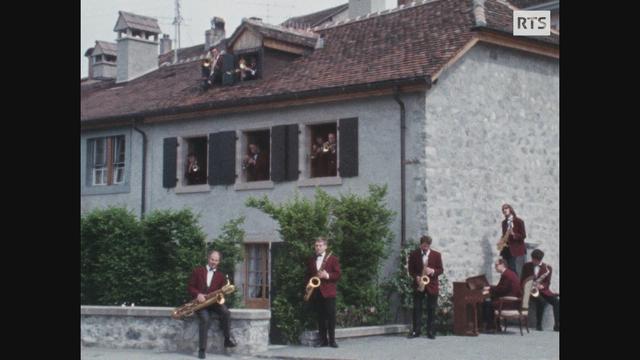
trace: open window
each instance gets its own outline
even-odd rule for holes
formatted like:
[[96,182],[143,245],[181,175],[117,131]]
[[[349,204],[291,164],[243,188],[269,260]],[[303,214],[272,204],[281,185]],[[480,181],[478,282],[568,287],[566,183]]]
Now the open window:
[[183,186],[207,184],[208,165],[207,150],[207,139],[206,135],[201,137],[185,138],[183,140],[184,147],[181,155],[183,159],[184,168],[183,173]]
[[241,145],[243,149],[241,155],[241,164],[242,168],[241,175],[241,181],[246,182],[261,181],[270,180],[270,130],[258,130],[256,131],[247,131],[243,133]]
[[235,81],[239,81],[241,82],[254,80],[260,78],[262,70],[261,58],[261,51],[258,49],[247,50],[239,51],[235,53],[235,60],[234,67],[236,76],[235,77]]
[[337,173],[338,145],[337,139],[336,122],[321,124],[309,125],[307,129],[308,139],[308,166],[309,172],[308,176],[311,178],[320,177],[335,177]]
[[124,184],[126,159],[125,154],[125,138],[123,134],[118,136],[113,136],[88,139],[89,170],[91,175],[90,185],[94,186],[102,186],[117,185]]

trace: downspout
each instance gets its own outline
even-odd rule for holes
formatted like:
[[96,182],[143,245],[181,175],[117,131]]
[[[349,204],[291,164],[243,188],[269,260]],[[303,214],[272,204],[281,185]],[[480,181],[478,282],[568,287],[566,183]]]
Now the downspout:
[[406,128],[405,111],[405,104],[400,100],[399,89],[396,85],[394,89],[394,99],[400,105],[400,150],[401,180],[401,204],[400,208],[401,226],[401,250],[404,246],[406,241],[406,221],[405,208],[406,198],[405,180],[406,176],[405,171],[405,132]]
[[141,134],[143,139],[142,154],[142,165],[141,188],[141,207],[140,205],[141,213],[141,219],[143,219],[145,215],[146,193],[146,168],[147,154],[146,156],[147,150],[147,138],[146,133],[139,129],[136,124],[135,118],[132,123],[134,130]]

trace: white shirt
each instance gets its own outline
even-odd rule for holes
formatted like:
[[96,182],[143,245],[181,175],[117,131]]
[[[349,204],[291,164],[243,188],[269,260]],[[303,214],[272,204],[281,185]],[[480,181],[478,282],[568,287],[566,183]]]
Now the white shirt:
[[540,270],[541,266],[539,265],[535,265],[534,268],[534,274],[537,279],[538,275],[538,274]]
[[319,256],[317,256],[316,261],[316,267],[318,271],[319,271],[326,252],[324,252]]
[[423,256],[422,254],[422,261],[424,265],[427,265],[428,257],[430,253],[430,247]]
[[216,270],[208,265],[207,266],[208,271],[207,276],[207,287],[210,287],[212,279]]

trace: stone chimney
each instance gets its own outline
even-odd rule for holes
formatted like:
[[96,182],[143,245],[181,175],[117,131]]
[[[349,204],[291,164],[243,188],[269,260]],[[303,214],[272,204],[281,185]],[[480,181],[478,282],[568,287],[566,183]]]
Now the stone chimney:
[[353,19],[359,16],[363,16],[367,14],[385,10],[385,0],[349,0],[348,13],[349,19]]
[[211,47],[215,46],[221,42],[225,37],[225,22],[222,18],[218,17],[214,17],[211,21],[211,29],[205,31],[205,51],[208,51]]
[[91,73],[90,78],[95,79],[101,79],[103,80],[116,78],[117,62],[117,44],[99,40],[96,41],[90,57],[92,58],[91,65]]
[[94,49],[93,47],[88,49],[87,49],[84,55],[88,60],[88,79],[93,79],[93,59],[92,54]]
[[155,18],[148,17],[125,12],[119,10],[119,16],[113,31],[118,32],[117,45],[117,72],[116,83],[125,82],[143,75],[157,69],[158,65],[158,37],[161,31]]
[[160,55],[166,54],[172,50],[172,41],[170,38],[169,34],[163,34],[163,36],[161,40],[160,41]]

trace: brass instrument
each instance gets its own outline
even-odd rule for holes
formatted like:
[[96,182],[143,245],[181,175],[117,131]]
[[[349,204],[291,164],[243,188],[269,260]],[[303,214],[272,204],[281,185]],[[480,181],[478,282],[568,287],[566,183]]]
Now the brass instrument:
[[512,229],[510,226],[505,232],[498,242],[497,247],[498,253],[500,253],[504,248],[509,246],[508,241],[509,237],[512,233]]
[[322,152],[326,153],[327,152],[331,151],[332,153],[335,152],[335,144],[331,144],[328,140],[327,142],[323,143],[322,150]]
[[[308,302],[312,295],[315,288],[319,287],[321,283],[321,279],[317,276],[313,276],[315,277],[311,277],[305,289],[304,302]],[[331,256],[332,252],[329,252],[325,258],[324,258],[320,268],[318,271],[319,272],[323,270],[326,264],[327,259]]]
[[425,267],[424,265],[422,274],[420,277],[418,282],[418,286],[417,290],[420,292],[424,291],[425,287],[429,284],[430,280],[429,276],[426,273],[426,265]]
[[235,287],[230,281],[227,275],[227,283],[221,288],[208,294],[205,296],[206,300],[202,303],[198,303],[197,299],[193,299],[193,300],[177,308],[172,312],[171,317],[175,320],[179,320],[193,315],[197,311],[201,309],[205,308],[216,303],[221,305],[225,303],[224,295],[232,293],[235,291]]
[[544,278],[550,274],[550,271],[547,266],[547,271],[542,275],[536,279],[532,282],[531,296],[536,297],[538,297],[540,294],[538,287],[538,284],[540,284]]

